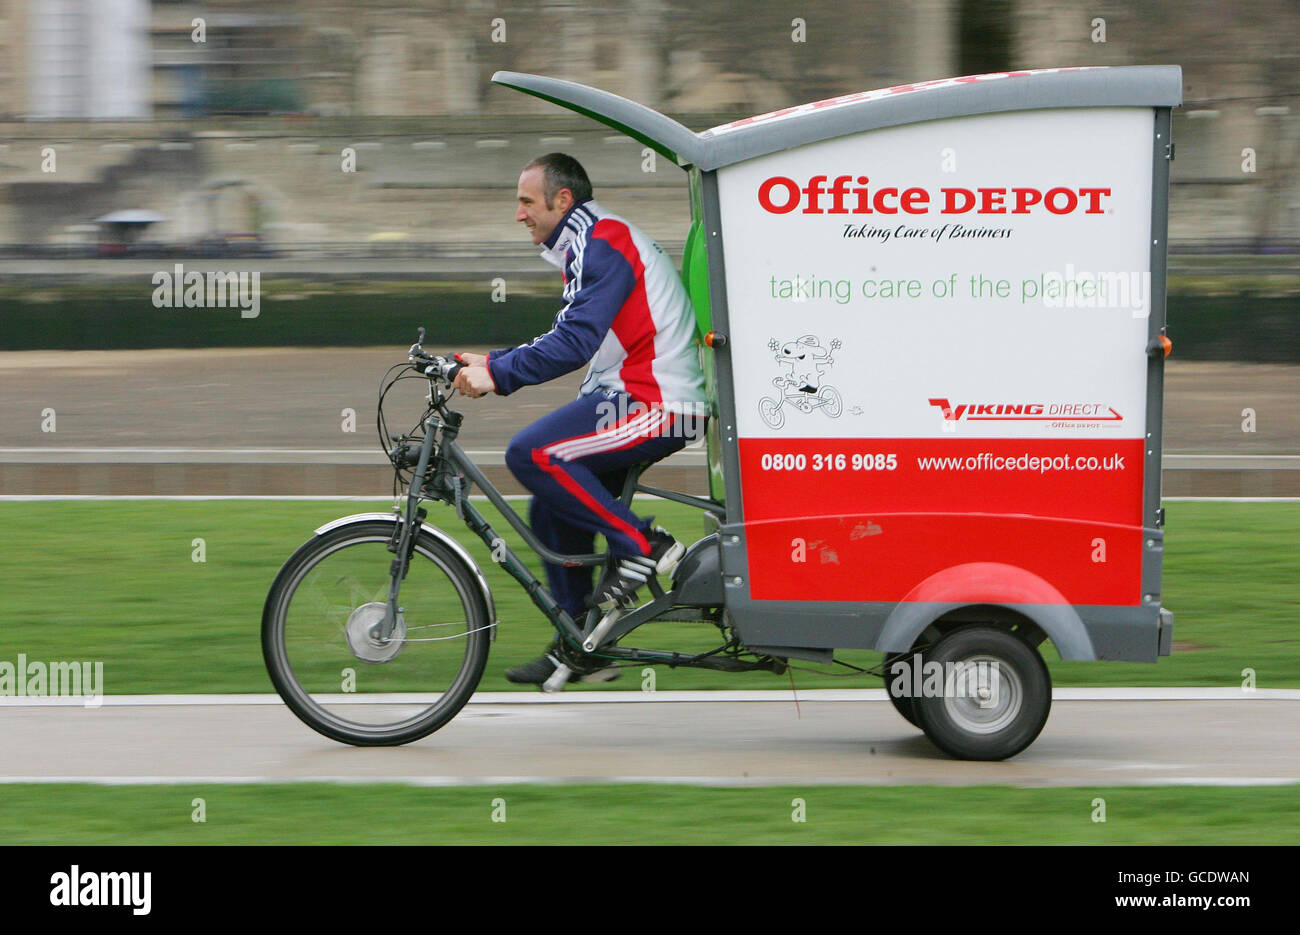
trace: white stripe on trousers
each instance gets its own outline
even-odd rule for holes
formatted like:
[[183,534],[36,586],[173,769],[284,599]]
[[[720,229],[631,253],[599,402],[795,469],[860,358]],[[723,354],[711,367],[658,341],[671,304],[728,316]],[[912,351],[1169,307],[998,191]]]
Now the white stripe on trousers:
[[666,414],[663,410],[653,410],[632,420],[612,430],[594,435],[584,436],[555,444],[543,449],[547,454],[554,454],[562,460],[569,460],[620,447],[629,440],[640,436],[653,437],[650,433],[663,422]]
[[662,424],[669,414],[665,409],[655,409],[636,417],[614,431],[598,433],[594,436],[585,436],[551,445],[541,449],[548,455],[554,456],[562,460],[571,460],[614,448],[622,447],[623,443],[638,436],[658,437],[650,433]]

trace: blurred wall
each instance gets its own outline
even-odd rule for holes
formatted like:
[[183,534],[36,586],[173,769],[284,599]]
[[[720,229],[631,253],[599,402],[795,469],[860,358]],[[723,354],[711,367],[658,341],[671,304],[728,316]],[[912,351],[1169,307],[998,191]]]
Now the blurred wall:
[[[1058,0],[949,0],[765,3],[725,0],[702,4],[676,0],[531,0],[506,5],[482,0],[178,0],[0,0],[0,243],[60,238],[102,209],[149,207],[176,219],[154,231],[165,239],[186,239],[209,230],[213,193],[240,186],[266,202],[265,234],[286,241],[349,241],[394,228],[419,239],[447,237],[453,217],[477,219],[511,194],[516,166],[540,150],[582,145],[581,158],[596,160],[606,187],[625,190],[654,223],[674,230],[682,211],[679,172],[648,174],[631,144],[621,153],[544,102],[490,85],[491,73],[503,68],[568,78],[607,89],[673,114],[696,130],[727,119],[851,91],[974,71],[1065,65],[1179,64],[1184,68],[1186,105],[1176,113],[1171,234],[1180,239],[1300,238],[1300,128],[1294,112],[1300,91],[1300,17],[1292,0],[1148,0],[1142,3]],[[357,173],[340,174],[340,151],[359,144]],[[50,145],[60,154],[57,173],[43,172],[40,155]],[[148,124],[106,124],[104,117],[145,117]]]

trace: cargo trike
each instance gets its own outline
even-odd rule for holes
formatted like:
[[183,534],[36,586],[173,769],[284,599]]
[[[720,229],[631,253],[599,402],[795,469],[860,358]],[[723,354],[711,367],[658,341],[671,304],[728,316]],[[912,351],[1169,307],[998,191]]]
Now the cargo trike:
[[[693,133],[664,115],[597,89],[537,76],[498,72],[493,80],[592,117],[687,171],[692,214],[681,271],[694,308],[710,403],[707,494],[689,494],[642,484],[640,466],[629,472],[621,495],[650,494],[698,508],[709,524],[666,582],[650,580],[638,604],[571,618],[476,507],[471,491],[484,495],[531,551],[547,562],[602,566],[607,554],[561,555],[548,550],[457,441],[465,415],[450,408],[457,361],[424,350],[424,330],[380,395],[380,437],[400,485],[394,511],[354,514],[323,525],[282,567],[263,608],[262,648],[275,688],[301,720],[333,739],[362,746],[408,743],[444,726],[475,692],[500,623],[486,579],[463,545],[428,519],[425,502],[446,504],[558,632],[564,660],[544,689],[558,692],[581,661],[783,673],[794,661],[847,666],[837,651],[878,650],[880,665],[846,669],[883,682],[893,707],[951,757],[1000,760],[1023,751],[1043,730],[1053,697],[1044,644],[1063,659],[1153,662],[1171,650],[1173,618],[1160,599],[1164,517],[1160,495],[1166,232],[1171,110],[1182,99],[1177,67],[1051,69],[956,78],[842,96]],[[427,381],[426,410],[412,429],[390,436],[382,408],[387,389],[405,376]],[[701,653],[658,644],[654,623],[691,620],[716,629],[716,645]]]

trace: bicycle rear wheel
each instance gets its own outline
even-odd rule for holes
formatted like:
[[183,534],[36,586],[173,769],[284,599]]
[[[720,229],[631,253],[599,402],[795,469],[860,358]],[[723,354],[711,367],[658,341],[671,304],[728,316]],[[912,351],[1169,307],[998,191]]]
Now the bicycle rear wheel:
[[354,745],[398,745],[421,738],[445,725],[469,699],[482,676],[487,660],[492,622],[472,570],[450,549],[422,530],[417,539],[399,597],[401,612],[389,640],[379,641],[376,630],[384,617],[393,555],[387,548],[395,521],[374,520],[347,525],[310,540],[287,561],[272,586],[263,611],[262,638],[264,659],[277,692],[300,719],[325,736]]

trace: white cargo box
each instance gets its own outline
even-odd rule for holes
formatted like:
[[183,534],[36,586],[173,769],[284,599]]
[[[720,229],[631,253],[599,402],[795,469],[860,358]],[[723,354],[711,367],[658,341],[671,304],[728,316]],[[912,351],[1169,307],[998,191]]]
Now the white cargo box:
[[728,511],[719,535],[727,608],[746,645],[794,655],[850,646],[905,652],[929,623],[954,609],[988,607],[1033,621],[1067,658],[1153,660],[1167,650],[1172,617],[1161,610],[1161,425],[1170,108],[1181,101],[1181,72],[1175,67],[1052,69],[958,78],[850,95],[739,121],[698,134],[633,102],[569,82],[503,72],[493,79],[586,114],[649,144],[690,172],[694,222],[682,270],[697,310],[715,408],[710,437],[711,493]]

